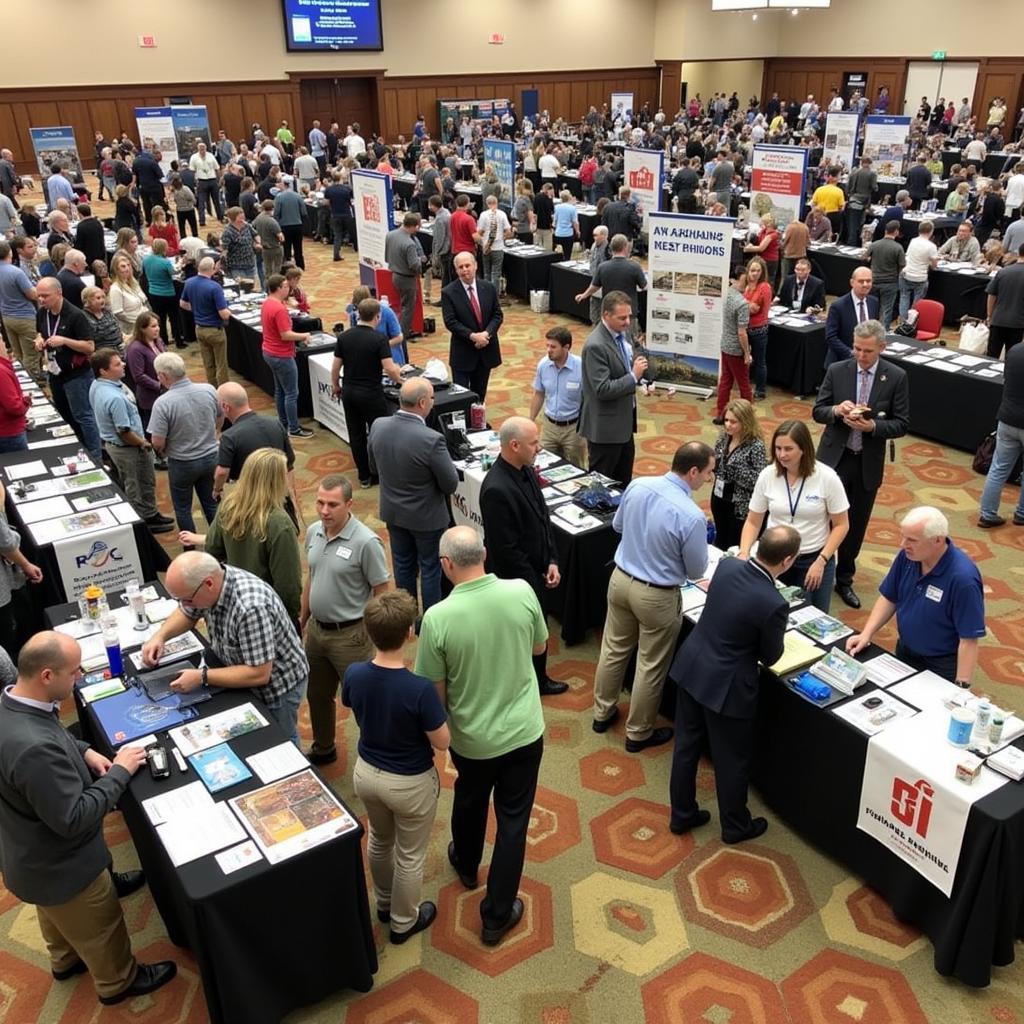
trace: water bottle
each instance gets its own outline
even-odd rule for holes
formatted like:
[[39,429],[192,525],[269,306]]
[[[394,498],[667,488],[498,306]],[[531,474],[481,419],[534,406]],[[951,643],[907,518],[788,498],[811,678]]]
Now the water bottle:
[[104,644],[106,651],[111,677],[117,677],[123,675],[123,665],[117,618],[113,615],[107,615],[102,621],[101,625]]
[[133,613],[133,628],[138,631],[146,630],[149,626],[145,608],[145,597],[141,592],[137,581],[132,580],[127,583],[125,594],[127,602]]
[[707,545],[713,545],[717,535],[717,533],[715,525],[712,519],[707,519],[706,523],[707,537]]

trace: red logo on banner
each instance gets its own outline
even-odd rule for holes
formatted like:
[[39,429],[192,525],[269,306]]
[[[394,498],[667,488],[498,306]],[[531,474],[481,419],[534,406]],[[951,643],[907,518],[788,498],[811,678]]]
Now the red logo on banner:
[[654,176],[648,167],[641,167],[641,168],[629,171],[628,182],[630,188],[647,191],[651,190],[654,186]]
[[364,220],[372,222],[381,222],[381,217],[380,204],[377,196],[373,195],[363,195],[363,208]]
[[892,792],[891,812],[895,818],[908,827],[913,827],[921,838],[925,838],[929,827],[934,789],[927,781],[920,779],[912,784],[894,776]]

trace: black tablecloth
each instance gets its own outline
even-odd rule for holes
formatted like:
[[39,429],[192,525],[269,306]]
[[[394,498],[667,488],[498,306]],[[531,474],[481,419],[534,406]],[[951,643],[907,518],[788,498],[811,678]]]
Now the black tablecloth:
[[574,535],[555,527],[554,531],[558,553],[561,581],[559,587],[546,593],[545,610],[559,618],[562,627],[560,636],[567,647],[582,642],[588,629],[603,627],[607,610],[607,589],[613,565],[612,560],[620,538],[610,524],[610,516],[604,528]]
[[578,220],[580,232],[580,245],[584,250],[588,250],[592,246],[594,230],[600,222],[596,212],[590,213],[578,212]]
[[574,297],[586,289],[591,281],[590,274],[573,268],[552,264],[550,268],[549,288],[550,296],[550,312],[563,314],[577,318],[588,324],[590,323],[589,300],[577,303]]
[[560,173],[556,180],[556,191],[568,190],[577,200],[583,200],[583,187],[580,181],[578,172],[573,174]]
[[795,396],[814,396],[824,376],[824,362],[826,349],[824,323],[818,322],[799,328],[770,322],[766,355],[768,383],[790,390]]
[[553,263],[563,258],[561,253],[549,252],[534,254],[518,254],[515,249],[506,249],[503,264],[503,272],[506,279],[506,292],[528,302],[530,290],[550,290],[550,269]]

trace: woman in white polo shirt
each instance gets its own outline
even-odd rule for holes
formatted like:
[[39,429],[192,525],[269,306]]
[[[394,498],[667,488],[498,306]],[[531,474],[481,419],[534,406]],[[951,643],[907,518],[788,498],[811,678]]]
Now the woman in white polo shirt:
[[787,420],[775,430],[771,443],[772,461],[759,475],[750,499],[747,519],[742,531],[739,558],[747,558],[767,519],[767,526],[791,525],[799,532],[801,539],[800,553],[794,565],[778,579],[785,584],[802,586],[813,605],[823,611],[828,612],[835,579],[835,555],[849,528],[849,502],[842,483],[834,469],[816,460],[813,441],[806,425],[801,421]]

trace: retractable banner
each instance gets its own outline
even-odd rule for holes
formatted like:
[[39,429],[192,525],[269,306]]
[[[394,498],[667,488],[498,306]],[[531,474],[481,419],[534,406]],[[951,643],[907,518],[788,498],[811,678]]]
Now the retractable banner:
[[135,108],[135,117],[142,149],[159,151],[161,155],[161,167],[165,173],[169,172],[171,161],[179,159],[176,136],[171,106],[164,107]]
[[630,92],[613,92],[611,95],[611,114],[613,121],[617,119],[628,120],[632,120],[634,104],[634,93]]
[[186,162],[197,149],[197,142],[202,141],[211,148],[211,138],[207,107],[203,105],[174,105],[170,108],[179,159]]
[[860,118],[857,112],[829,112],[827,117],[822,159],[823,164],[840,165],[849,171],[853,168]]
[[908,140],[912,118],[908,116],[884,115],[869,115],[866,119],[863,155],[871,157],[873,161],[873,169],[881,176],[900,176],[904,174],[908,155]]
[[385,249],[386,236],[393,226],[392,184],[390,175],[369,170],[354,170],[351,175],[360,262],[366,265],[378,268],[386,268]]
[[808,151],[802,147],[786,146],[756,145],[754,149],[751,182],[751,213],[758,218],[771,213],[780,232],[792,221],[802,219]]
[[40,175],[45,178],[49,175],[51,166],[57,162],[62,168],[75,171],[78,175],[82,175],[82,168],[72,126],[60,126],[59,127],[37,128],[30,129],[30,135]]
[[649,229],[648,220],[649,213],[661,211],[662,187],[664,171],[664,152],[627,147],[624,152],[624,179],[632,194],[631,198],[636,202],[637,212],[642,215],[644,231]]
[[483,148],[485,165],[492,165],[502,189],[501,202],[511,205],[514,198],[515,170],[515,146],[512,141],[487,138],[483,139]]

